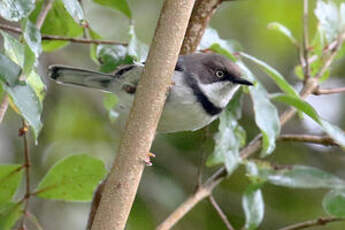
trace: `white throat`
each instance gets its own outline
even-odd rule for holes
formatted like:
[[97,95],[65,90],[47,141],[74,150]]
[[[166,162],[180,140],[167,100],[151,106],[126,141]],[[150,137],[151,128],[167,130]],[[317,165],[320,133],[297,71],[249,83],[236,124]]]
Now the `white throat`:
[[201,90],[208,98],[214,105],[220,108],[224,108],[228,104],[235,92],[239,89],[240,85],[234,85],[231,83],[227,81],[221,81],[219,82],[212,83],[210,84],[206,84],[198,83]]

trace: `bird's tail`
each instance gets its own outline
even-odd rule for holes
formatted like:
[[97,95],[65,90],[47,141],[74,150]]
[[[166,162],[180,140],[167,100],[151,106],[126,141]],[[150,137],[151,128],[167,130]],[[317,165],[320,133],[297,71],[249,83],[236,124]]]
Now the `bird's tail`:
[[109,74],[88,70],[72,67],[60,65],[53,65],[49,67],[48,72],[49,77],[54,80],[61,84],[74,85],[97,89],[108,92],[110,92],[111,83],[114,79],[114,76]]

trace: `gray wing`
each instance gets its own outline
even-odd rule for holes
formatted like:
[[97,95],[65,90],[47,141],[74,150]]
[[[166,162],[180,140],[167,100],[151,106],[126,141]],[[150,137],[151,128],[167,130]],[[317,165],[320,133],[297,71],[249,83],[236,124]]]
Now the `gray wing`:
[[135,92],[136,86],[139,80],[142,70],[142,66],[132,64],[134,65],[127,65],[119,67],[113,74],[108,74],[95,71],[72,67],[60,65],[53,65],[48,68],[48,73],[51,78],[59,83],[63,84],[80,86],[97,89],[108,92],[116,92],[119,88],[129,92],[127,93]]

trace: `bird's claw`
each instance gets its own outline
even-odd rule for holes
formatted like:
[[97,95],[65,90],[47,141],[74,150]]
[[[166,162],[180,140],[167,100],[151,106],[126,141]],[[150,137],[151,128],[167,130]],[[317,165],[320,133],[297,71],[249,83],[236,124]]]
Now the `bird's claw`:
[[147,167],[148,166],[152,166],[151,157],[153,158],[157,156],[156,155],[150,152],[146,154],[145,157],[144,161]]

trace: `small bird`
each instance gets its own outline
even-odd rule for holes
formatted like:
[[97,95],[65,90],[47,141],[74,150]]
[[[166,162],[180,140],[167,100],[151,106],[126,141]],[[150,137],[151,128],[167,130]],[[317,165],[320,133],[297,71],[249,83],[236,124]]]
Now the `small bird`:
[[[184,55],[179,57],[172,78],[172,82],[157,130],[160,133],[169,133],[183,131],[193,131],[204,127],[216,119],[225,108],[240,85],[252,85],[252,83],[242,78],[242,74],[240,68],[233,62],[221,55],[213,53],[193,53],[195,54]],[[97,89],[116,94],[119,101],[118,112],[127,116],[132,105],[137,85],[143,71],[144,63],[134,63],[136,64],[124,65],[119,67],[111,74],[76,68],[58,65],[53,65],[49,67],[49,74],[51,78],[62,84],[74,85]]]

